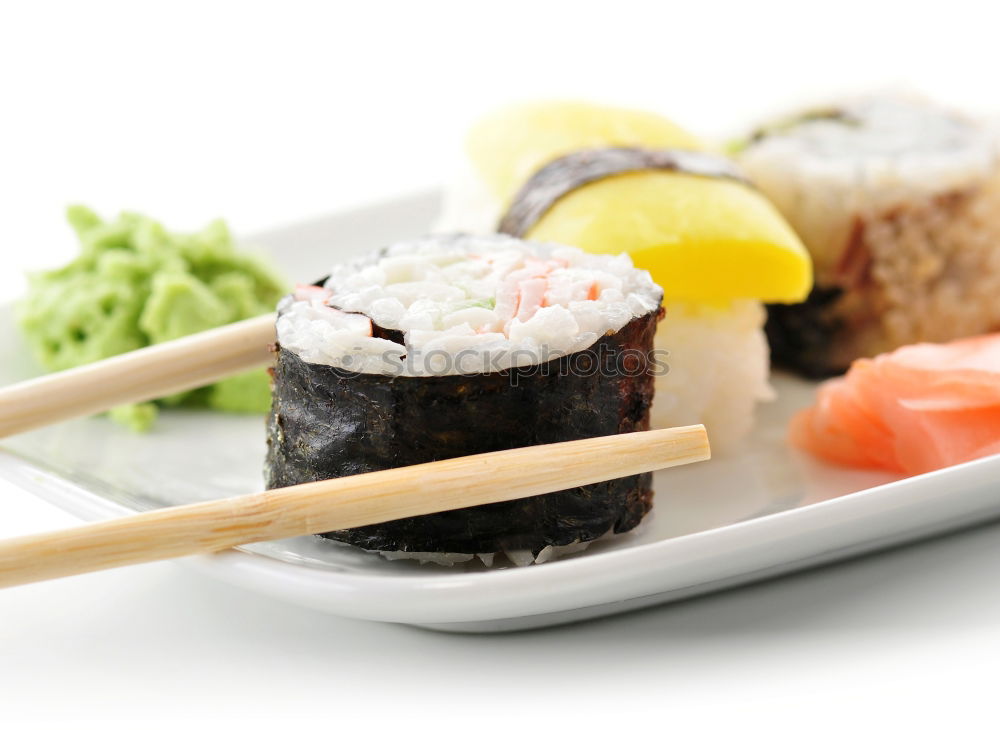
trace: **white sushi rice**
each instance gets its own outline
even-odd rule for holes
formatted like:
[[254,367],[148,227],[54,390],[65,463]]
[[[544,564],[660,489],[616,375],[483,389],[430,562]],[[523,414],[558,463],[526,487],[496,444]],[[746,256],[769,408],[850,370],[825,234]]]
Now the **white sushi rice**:
[[826,316],[843,324],[829,345],[828,368],[846,368],[853,360],[921,341],[941,342],[1000,329],[1000,163],[996,131],[930,101],[897,95],[858,98],[836,106],[837,118],[805,120],[781,127],[750,143],[739,159],[750,178],[778,207],[798,233],[812,255],[817,286],[842,292]]
[[753,426],[756,404],[775,398],[769,383],[769,353],[767,341],[762,329],[766,316],[764,306],[756,300],[738,300],[726,305],[705,305],[669,300],[664,305],[667,314],[657,331],[654,347],[657,352],[666,352],[669,371],[657,377],[655,396],[651,411],[651,426],[656,428],[703,422],[716,453],[732,450]]
[[895,207],[955,191],[973,189],[997,174],[998,158],[995,132],[948,109],[919,98],[901,95],[855,97],[835,106],[841,118],[811,119],[766,133],[742,152],[738,160],[749,177],[777,206],[811,249],[818,275],[835,266],[851,238],[856,218],[872,218]]
[[[418,377],[491,372],[541,363],[588,348],[606,333],[616,332],[633,319],[657,310],[663,293],[645,271],[635,268],[628,256],[591,255],[571,247],[523,241],[497,234],[435,236],[395,244],[383,252],[335,266],[323,287],[302,287],[280,304],[277,329],[279,345],[308,362],[334,366],[354,372]],[[373,335],[373,326],[404,332],[404,345]]]

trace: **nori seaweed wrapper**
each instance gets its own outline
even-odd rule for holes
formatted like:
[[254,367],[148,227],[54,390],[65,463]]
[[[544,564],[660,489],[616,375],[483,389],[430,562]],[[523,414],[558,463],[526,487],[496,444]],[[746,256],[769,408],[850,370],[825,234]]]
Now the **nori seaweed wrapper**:
[[519,189],[497,227],[498,232],[518,237],[524,237],[549,209],[564,196],[583,186],[606,178],[633,172],[657,170],[736,181],[747,185],[751,184],[730,159],[694,150],[674,149],[654,149],[638,147],[608,147],[577,150],[552,160],[537,171]]
[[[274,375],[273,405],[268,424],[267,487],[272,488],[498,450],[584,438],[647,430],[654,385],[649,363],[655,328],[663,310],[655,310],[600,338],[592,347],[536,366],[492,373],[424,377],[353,373],[332,366],[307,363],[292,352],[279,348]],[[371,550],[425,552],[487,553],[525,548],[536,554],[547,546],[592,540],[608,532],[622,533],[635,528],[652,506],[651,474],[645,473],[544,495],[449,511],[323,534],[333,539]],[[401,341],[401,333],[384,329],[378,336]]]
[[756,128],[747,138],[735,141],[729,144],[727,151],[731,154],[737,154],[741,153],[751,146],[773,136],[787,133],[804,124],[817,121],[834,121],[851,126],[860,126],[862,122],[846,110],[835,107],[821,107],[796,114]]
[[836,342],[844,327],[844,323],[834,309],[844,292],[838,287],[814,287],[804,302],[790,305],[780,304],[767,305],[768,317],[764,328],[768,340],[773,366],[792,370],[812,379],[820,379],[843,374],[849,365],[836,356]]

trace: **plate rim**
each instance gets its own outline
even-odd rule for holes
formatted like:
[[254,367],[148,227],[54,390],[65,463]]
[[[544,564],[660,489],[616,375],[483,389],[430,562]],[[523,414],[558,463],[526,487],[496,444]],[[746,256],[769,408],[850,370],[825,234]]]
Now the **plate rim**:
[[[181,563],[229,582],[303,605],[348,617],[407,624],[441,624],[504,620],[534,615],[555,615],[576,609],[683,591],[694,595],[699,585],[714,591],[712,584],[745,576],[753,570],[716,571],[711,579],[693,567],[746,551],[748,546],[777,545],[802,536],[813,545],[802,555],[787,561],[789,572],[801,561],[823,562],[823,544],[827,552],[857,547],[860,553],[922,537],[908,534],[921,525],[869,537],[876,540],[870,547],[855,539],[827,535],[842,525],[946,500],[966,483],[966,491],[1000,479],[1000,454],[933,472],[905,478],[830,499],[658,541],[532,566],[468,573],[365,574],[290,563],[271,556],[236,549],[179,559]],[[132,514],[136,511],[90,492],[66,477],[54,473],[6,450],[0,451],[0,477],[85,520]],[[940,524],[937,533],[994,517],[990,513],[958,517],[955,525]],[[545,596],[546,611],[525,613],[525,596]],[[82,507],[70,510],[60,496],[70,494],[81,499]],[[781,561],[755,568],[780,570]],[[926,525],[926,535],[936,532],[933,521]]]
[[[400,623],[444,625],[507,620],[534,615],[550,615],[557,624],[559,615],[579,609],[661,595],[663,601],[718,589],[728,583],[753,581],[754,571],[785,572],[840,558],[823,558],[836,551],[866,552],[1000,516],[1000,490],[988,488],[1000,482],[1000,454],[930,473],[891,481],[847,494],[672,537],[520,568],[474,572],[413,571],[404,575],[316,567],[284,561],[268,555],[240,550],[184,558],[177,561],[226,581],[291,602],[348,617]],[[65,476],[0,447],[0,479],[28,490],[67,512],[90,520],[135,513],[133,509],[94,493]],[[238,238],[250,247],[270,248],[277,239],[330,224],[350,225],[393,209],[426,212],[436,208],[441,189],[425,188],[274,226]],[[774,557],[775,546],[789,547],[787,555]],[[12,308],[12,301],[3,301],[0,308]]]

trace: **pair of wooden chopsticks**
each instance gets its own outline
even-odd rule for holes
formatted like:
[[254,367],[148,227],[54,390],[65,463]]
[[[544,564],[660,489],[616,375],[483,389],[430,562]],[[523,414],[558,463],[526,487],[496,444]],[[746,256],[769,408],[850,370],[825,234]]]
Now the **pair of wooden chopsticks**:
[[[532,496],[708,459],[711,453],[704,428],[700,425],[602,437],[495,452],[316,482],[251,495],[168,508],[54,532],[0,541],[0,588],[132,564],[216,551],[244,544],[350,528],[435,512]],[[147,400],[214,382],[223,376],[271,363],[275,316],[267,315],[0,389],[0,438],[66,419],[98,413],[118,404]]]

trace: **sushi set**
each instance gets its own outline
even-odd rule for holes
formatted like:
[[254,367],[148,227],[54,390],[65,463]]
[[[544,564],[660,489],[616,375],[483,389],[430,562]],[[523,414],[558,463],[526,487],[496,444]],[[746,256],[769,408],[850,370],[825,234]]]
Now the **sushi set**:
[[[36,290],[25,308],[0,312],[0,340],[13,356],[0,366],[0,403],[0,475],[89,520],[131,518],[160,509],[255,495],[287,504],[314,486],[427,470],[425,502],[398,511],[399,491],[386,488],[363,518],[336,520],[331,504],[290,532],[250,532],[247,540],[154,554],[144,560],[240,546],[183,560],[236,584],[339,615],[459,631],[502,631],[568,622],[677,600],[1000,517],[1000,334],[1000,212],[997,143],[975,123],[923,100],[867,98],[763,126],[723,155],[658,115],[581,103],[536,103],[510,107],[482,120],[469,134],[467,167],[445,188],[247,238],[240,246],[265,251],[293,281],[271,315],[211,330],[273,306],[274,280],[243,262],[254,278],[244,291],[268,294],[187,331],[168,320],[189,292],[234,296],[233,277],[219,274],[222,259],[199,238],[176,238],[185,261],[165,284],[155,273],[133,319],[148,324],[154,299],[172,335],[101,353],[79,367],[35,381],[36,361],[65,352],[51,332],[28,331],[54,295]],[[587,438],[664,433],[661,449],[680,448],[664,429],[706,427],[713,456],[657,454],[659,467],[605,463],[586,472]],[[259,364],[271,366],[271,400],[265,429],[259,416],[171,405],[170,398]],[[123,253],[164,232],[136,218],[109,224],[77,215],[84,255],[59,277],[121,268]],[[522,455],[524,491],[488,492],[506,449],[579,448],[582,477],[530,492],[546,465]],[[152,399],[163,409],[150,433],[127,430],[118,419],[64,420]],[[434,470],[475,457],[481,468],[463,478],[464,498],[449,503]],[[182,347],[163,370],[133,363]],[[116,295],[103,290],[101,306],[115,313]],[[100,374],[117,363],[117,373],[103,389]],[[25,405],[59,401],[62,411]]]

